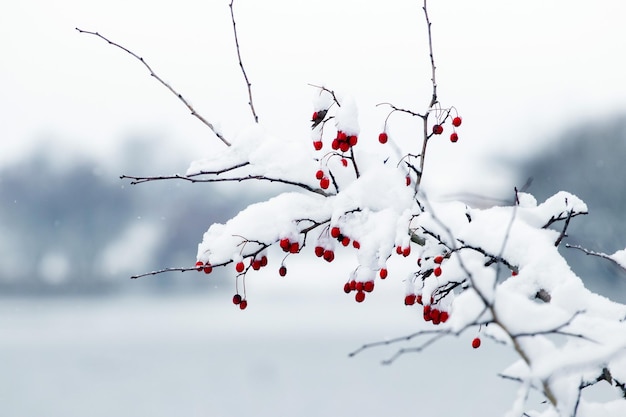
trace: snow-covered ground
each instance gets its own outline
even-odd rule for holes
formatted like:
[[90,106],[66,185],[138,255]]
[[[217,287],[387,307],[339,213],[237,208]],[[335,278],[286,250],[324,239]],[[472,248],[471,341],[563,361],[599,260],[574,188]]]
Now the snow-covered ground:
[[123,298],[5,299],[0,302],[0,415],[4,417],[193,416],[391,416],[395,415],[462,416],[501,416],[511,403],[516,384],[499,379],[495,374],[506,365],[509,353],[487,341],[478,350],[470,348],[470,334],[434,345],[422,353],[403,356],[389,367],[379,362],[394,353],[398,346],[372,349],[350,359],[348,353],[365,343],[407,334],[421,323],[416,310],[401,305],[402,294],[392,282],[385,282],[361,305],[341,292],[341,286],[303,286],[293,279],[281,282],[282,291],[275,288],[249,290],[250,307],[244,312],[232,305],[229,296],[217,295],[171,298],[129,297]]

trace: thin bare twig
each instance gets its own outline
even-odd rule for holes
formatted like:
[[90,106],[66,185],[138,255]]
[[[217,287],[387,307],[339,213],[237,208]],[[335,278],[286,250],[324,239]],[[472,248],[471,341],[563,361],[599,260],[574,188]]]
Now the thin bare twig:
[[225,139],[224,137],[213,125],[197,112],[189,102],[169,84],[157,75],[146,61],[141,57],[127,48],[117,43],[110,40],[106,37],[96,32],[84,30],[77,28],[75,28],[79,33],[93,35],[122,50],[141,62],[148,70],[151,76],[153,77],[173,94],[188,108],[192,115],[202,122],[204,124],[227,146],[231,146],[230,142]]
[[231,0],[229,6],[231,15],[233,31],[239,65],[242,71],[247,88],[249,99],[249,104],[255,123],[258,123],[258,117],[254,107],[252,95],[251,84],[249,80],[243,64],[240,52],[240,48],[239,44],[233,7],[234,0]]
[[566,244],[565,247],[567,248],[571,248],[579,250],[583,252],[587,255],[599,257],[607,260],[613,263],[626,273],[626,267],[613,258],[607,254],[586,249],[579,245],[574,245]]

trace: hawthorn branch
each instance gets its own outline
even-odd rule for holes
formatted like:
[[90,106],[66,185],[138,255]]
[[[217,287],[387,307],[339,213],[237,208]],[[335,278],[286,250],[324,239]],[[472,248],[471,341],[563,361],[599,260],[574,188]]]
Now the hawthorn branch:
[[123,46],[110,40],[106,37],[97,32],[83,30],[79,28],[75,28],[79,33],[91,35],[95,36],[107,42],[107,43],[124,51],[142,63],[147,68],[150,73],[150,76],[154,77],[157,81],[165,87],[183,103],[191,113],[191,115],[195,117],[208,127],[226,146],[231,146],[230,142],[215,128],[213,124],[200,115],[186,99],[169,84],[166,82],[156,74],[148,63],[140,56]]
[[231,0],[229,5],[231,16],[235,42],[238,60],[247,88],[249,100],[249,106],[251,110],[255,123],[258,123],[258,119],[253,102],[251,84],[248,77],[243,64],[240,51],[240,45],[239,45],[235,19],[233,7],[234,0]]

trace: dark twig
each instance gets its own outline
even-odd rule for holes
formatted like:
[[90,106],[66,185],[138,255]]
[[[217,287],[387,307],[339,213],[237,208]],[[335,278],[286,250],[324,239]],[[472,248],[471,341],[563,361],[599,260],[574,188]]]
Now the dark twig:
[[558,247],[564,237],[567,236],[567,229],[569,225],[571,218],[572,218],[573,210],[570,210],[566,219],[562,230],[554,245]]
[[148,70],[151,76],[153,77],[164,86],[182,102],[189,110],[194,117],[195,117],[208,127],[225,145],[230,146],[230,142],[226,140],[222,134],[208,121],[196,111],[188,101],[169,84],[157,75],[145,60],[135,53],[123,46],[110,40],[97,32],[95,32],[74,28],[80,33],[92,35],[100,38],[110,44],[126,52],[142,63]]
[[233,6],[234,0],[231,0],[229,5],[231,16],[235,42],[237,54],[239,65],[242,71],[247,88],[249,99],[249,104],[255,123],[258,123],[258,117],[255,111],[252,95],[251,84],[249,80],[243,64],[240,52],[240,48],[238,40],[238,36],[236,28],[235,16],[234,15]]
[[565,247],[567,248],[571,248],[579,250],[583,252],[587,255],[599,257],[607,260],[613,263],[626,273],[626,268],[625,266],[621,264],[609,255],[605,254],[606,253],[597,252],[586,249],[579,245],[574,245],[566,244]]

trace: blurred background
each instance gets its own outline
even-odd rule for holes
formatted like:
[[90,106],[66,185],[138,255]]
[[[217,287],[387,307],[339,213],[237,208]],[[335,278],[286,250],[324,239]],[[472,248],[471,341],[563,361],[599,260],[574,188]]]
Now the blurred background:
[[[118,176],[184,173],[189,163],[224,146],[132,57],[94,37],[79,34],[74,27],[99,32],[139,54],[229,138],[252,121],[243,80],[236,61],[228,1],[160,3],[138,1],[27,1],[2,6],[0,21],[0,416],[222,416],[242,413],[259,416],[386,415],[417,411],[440,417],[471,410],[471,415],[500,416],[511,401],[516,386],[495,376],[511,359],[506,352],[487,343],[477,351],[469,349],[470,334],[442,343],[423,353],[403,357],[390,367],[379,365],[400,346],[372,349],[350,360],[346,354],[365,343],[408,334],[419,328],[419,315],[401,305],[404,285],[400,278],[386,282],[361,306],[341,292],[351,260],[328,267],[304,257],[291,265],[286,280],[267,270],[248,282],[250,307],[242,313],[230,301],[235,288],[230,271],[215,271],[212,275],[171,273],[131,281],[128,276],[166,267],[192,265],[204,231],[214,222],[223,222],[249,204],[284,190],[256,184],[209,185],[163,182],[132,186]],[[484,206],[506,201],[532,177],[529,191],[541,201],[560,190],[570,191],[588,203],[590,214],[571,222],[569,242],[609,254],[626,247],[626,227],[623,220],[626,142],[625,30],[621,22],[626,6],[619,0],[498,2],[453,0],[429,5],[441,105],[455,106],[463,117],[459,143],[433,142],[425,170],[430,194]],[[424,19],[419,2],[396,0],[373,5],[349,0],[310,3],[275,0],[234,2],[240,43],[261,123],[278,136],[294,135],[310,141],[311,82],[353,94],[359,105],[362,138],[376,138],[387,114],[375,104],[385,101],[421,112],[431,96]],[[561,249],[589,289],[626,303],[626,276],[611,264],[572,250]],[[408,145],[415,136],[415,121],[392,116],[389,135]]]

